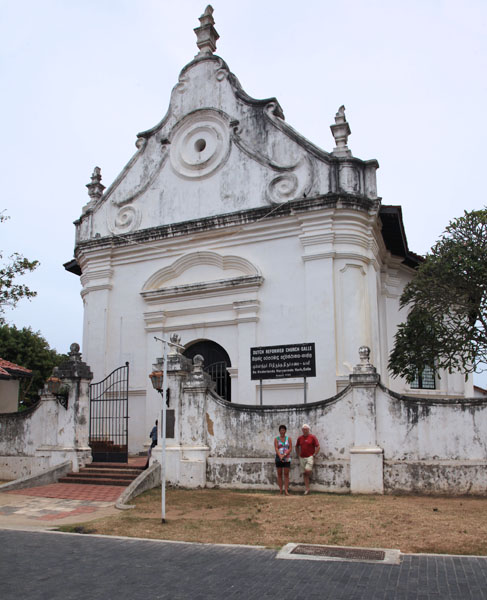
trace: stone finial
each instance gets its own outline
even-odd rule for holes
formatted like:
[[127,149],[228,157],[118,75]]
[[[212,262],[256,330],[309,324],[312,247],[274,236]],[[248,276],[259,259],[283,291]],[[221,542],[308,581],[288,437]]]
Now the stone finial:
[[95,201],[101,198],[102,195],[105,188],[101,183],[102,176],[101,175],[101,170],[99,167],[95,167],[92,174],[90,183],[85,185],[88,189],[88,193],[92,201]]
[[377,376],[377,372],[375,367],[370,363],[370,348],[367,346],[360,346],[359,351],[360,363],[355,366],[353,370],[353,376],[362,375],[369,375]]
[[197,373],[201,373],[203,370],[204,361],[204,357],[202,355],[198,354],[193,357],[193,372]]
[[359,349],[360,363],[355,366],[349,377],[350,384],[353,386],[367,386],[376,385],[380,382],[380,377],[375,367],[370,362],[370,348],[366,346],[361,346]]
[[68,354],[70,358],[71,361],[76,362],[80,362],[81,358],[80,347],[78,343],[72,343],[70,346],[70,351]]
[[90,380],[94,377],[88,365],[82,361],[82,357],[79,344],[73,343],[70,347],[70,352],[68,353],[69,359],[61,364],[58,369],[58,374],[61,379],[78,379],[78,378]]
[[219,38],[219,35],[214,26],[213,9],[211,5],[207,5],[204,13],[199,18],[200,26],[194,29],[194,31],[197,37],[197,44],[199,51],[197,57],[208,56],[212,55],[216,48],[216,42]]
[[345,108],[342,104],[335,115],[335,124],[331,125],[330,127],[333,136],[335,140],[336,146],[333,151],[333,154],[337,156],[351,156],[351,152],[347,145],[348,137],[351,133],[350,127],[346,119],[345,112]]
[[370,348],[367,346],[363,346],[359,347],[359,356],[362,364],[369,364],[370,362]]
[[180,345],[181,347],[181,336],[175,333],[174,333],[170,335],[170,340],[171,344],[169,344],[169,353],[170,355],[174,355],[179,354],[181,350]]
[[186,386],[190,386],[199,388],[214,389],[215,385],[211,378],[209,374],[204,371],[204,357],[198,354],[193,357],[192,363],[193,362],[191,371],[188,378],[186,380]]
[[198,354],[193,357],[193,363],[191,377],[192,381],[198,381],[202,382],[206,380],[204,369],[204,356]]
[[174,333],[170,335],[170,342],[172,342],[174,344],[180,345],[181,340],[181,336],[175,333]]

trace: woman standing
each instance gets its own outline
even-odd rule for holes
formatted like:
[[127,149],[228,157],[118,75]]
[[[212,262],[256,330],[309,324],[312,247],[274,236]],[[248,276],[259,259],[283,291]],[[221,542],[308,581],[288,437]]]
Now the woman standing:
[[284,473],[284,492],[287,497],[289,494],[288,490],[289,482],[289,472],[291,464],[292,441],[290,437],[286,436],[287,427],[284,425],[279,425],[279,436],[276,437],[274,441],[274,447],[276,456],[275,461],[277,472],[278,483],[281,495],[283,492],[283,471]]

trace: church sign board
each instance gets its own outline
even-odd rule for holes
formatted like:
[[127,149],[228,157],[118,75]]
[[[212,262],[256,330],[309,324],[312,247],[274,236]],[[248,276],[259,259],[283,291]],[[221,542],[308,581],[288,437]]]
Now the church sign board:
[[256,347],[250,349],[251,369],[251,380],[261,380],[268,379],[316,377],[315,354],[315,343],[306,343],[304,344],[298,344],[275,346]]

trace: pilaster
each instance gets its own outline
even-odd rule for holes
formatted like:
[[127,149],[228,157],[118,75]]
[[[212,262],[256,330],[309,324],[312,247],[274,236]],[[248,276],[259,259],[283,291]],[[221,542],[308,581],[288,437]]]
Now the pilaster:
[[370,349],[363,345],[359,350],[361,363],[355,367],[353,372],[350,376],[350,382],[352,389],[354,444],[350,451],[350,484],[352,493],[377,493],[382,494],[384,490],[383,481],[383,449],[377,446],[376,413],[376,389],[380,379],[375,367],[369,363]]

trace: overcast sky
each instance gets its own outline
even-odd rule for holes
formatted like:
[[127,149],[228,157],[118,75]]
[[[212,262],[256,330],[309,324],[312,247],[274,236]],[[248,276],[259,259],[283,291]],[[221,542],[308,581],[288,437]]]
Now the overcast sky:
[[[214,0],[216,28],[220,35],[216,53],[225,60],[248,94],[256,98],[278,97],[288,123],[321,148],[331,152],[334,146],[329,127],[339,106],[344,104],[352,132],[348,145],[357,158],[379,160],[378,191],[384,204],[401,205],[410,249],[419,254],[426,253],[452,218],[487,204],[485,190],[487,122],[487,1],[411,0],[404,2],[389,0],[309,0],[299,3],[283,0]],[[15,250],[42,263],[35,273],[23,279],[39,294],[32,302],[24,301],[6,315],[10,323],[39,330],[59,352],[66,352],[73,341],[82,342],[82,311],[79,279],[61,266],[73,256],[74,222],[88,200],[86,187],[94,166],[101,166],[104,185],[108,187],[134,153],[136,134],[155,125],[166,114],[171,90],[181,69],[197,54],[193,29],[207,4],[191,0],[0,0],[0,100],[1,104],[0,179],[3,193],[0,206],[11,219],[0,226],[0,248],[5,256]],[[485,387],[487,378],[476,380]]]

